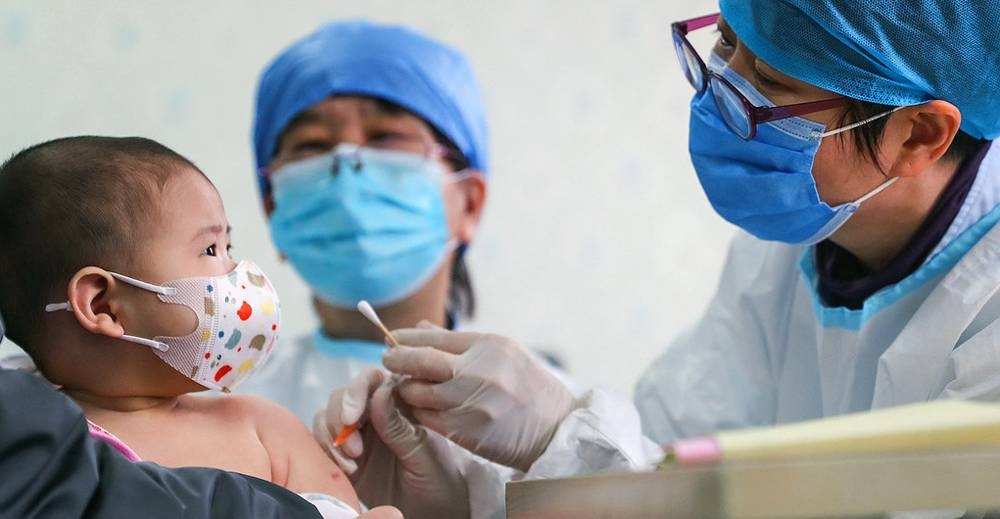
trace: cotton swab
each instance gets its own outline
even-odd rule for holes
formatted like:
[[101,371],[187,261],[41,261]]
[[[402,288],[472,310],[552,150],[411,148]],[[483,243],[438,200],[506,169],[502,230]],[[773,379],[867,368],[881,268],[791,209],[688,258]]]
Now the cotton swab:
[[399,346],[399,344],[382,322],[370,304],[367,301],[363,300],[357,303],[358,310],[371,322],[381,330],[388,340],[391,347]]
[[[357,303],[357,308],[361,314],[365,316],[372,323],[381,330],[390,343],[390,347],[400,346],[399,344],[382,322],[371,305],[367,301],[363,300]],[[342,446],[353,433],[358,430],[358,424],[353,424],[345,427],[334,441],[334,445],[338,447]]]

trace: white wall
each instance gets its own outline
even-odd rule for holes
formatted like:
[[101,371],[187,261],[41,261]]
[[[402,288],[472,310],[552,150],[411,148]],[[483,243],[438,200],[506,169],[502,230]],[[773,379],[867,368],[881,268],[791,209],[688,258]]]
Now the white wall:
[[289,267],[278,262],[257,204],[249,140],[253,90],[259,70],[278,50],[327,19],[357,16],[410,24],[464,50],[471,57],[484,89],[491,123],[493,164],[486,221],[469,257],[481,304],[479,318],[467,327],[503,333],[560,352],[580,379],[628,392],[641,371],[679,330],[699,317],[715,286],[731,229],[712,212],[698,186],[686,152],[687,107],[692,91],[682,78],[670,42],[669,22],[714,11],[715,2],[522,0],[488,2],[481,0],[405,0],[254,2],[178,0],[167,2],[5,0],[0,6],[0,157],[37,142],[71,134],[143,135],[156,139],[196,161],[220,188],[232,223],[237,254],[254,259],[272,276],[282,295],[289,334],[309,330],[314,324],[304,286]]

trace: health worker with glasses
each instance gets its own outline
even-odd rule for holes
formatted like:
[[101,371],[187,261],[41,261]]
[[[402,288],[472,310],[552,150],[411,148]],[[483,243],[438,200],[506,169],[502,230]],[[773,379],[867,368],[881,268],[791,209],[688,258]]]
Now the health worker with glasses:
[[[684,74],[695,90],[690,109],[689,152],[702,187],[716,212],[742,230],[732,243],[717,292],[700,321],[673,340],[638,380],[632,405],[596,389],[568,402],[560,391],[532,391],[547,384],[544,371],[526,369],[524,350],[514,340],[488,334],[411,329],[393,332],[403,345],[384,354],[386,368],[407,377],[396,390],[416,421],[485,458],[514,467],[526,478],[563,476],[610,468],[645,469],[660,459],[664,444],[721,430],[785,423],[944,398],[1000,400],[1000,227],[1000,147],[993,142],[1000,134],[1000,42],[994,36],[1000,23],[1000,1],[928,0],[721,0],[721,13],[672,24],[673,39]],[[466,471],[466,480],[481,517],[502,509],[503,485],[475,471]],[[713,47],[697,53],[690,39],[711,28],[720,31]],[[487,349],[505,348],[511,363],[478,363]],[[492,489],[492,511],[484,497]]]

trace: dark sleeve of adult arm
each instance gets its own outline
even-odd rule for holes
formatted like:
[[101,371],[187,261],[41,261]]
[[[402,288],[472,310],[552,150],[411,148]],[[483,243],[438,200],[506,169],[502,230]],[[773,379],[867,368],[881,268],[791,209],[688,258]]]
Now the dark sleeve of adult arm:
[[186,518],[320,518],[314,507],[291,492],[263,480],[207,468],[167,469],[151,463],[131,463],[105,443],[90,437],[83,413],[74,403],[32,375],[0,369],[0,518]]

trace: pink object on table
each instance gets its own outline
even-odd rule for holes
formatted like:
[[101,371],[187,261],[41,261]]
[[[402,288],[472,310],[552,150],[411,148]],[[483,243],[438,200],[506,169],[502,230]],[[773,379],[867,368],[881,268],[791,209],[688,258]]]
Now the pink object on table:
[[714,437],[702,437],[698,438],[685,439],[674,442],[671,446],[673,450],[676,461],[682,464],[699,464],[719,462],[722,458],[722,453],[720,445]]
[[90,435],[107,443],[120,453],[127,459],[132,462],[137,462],[142,460],[137,453],[120,439],[108,431],[87,419]]

